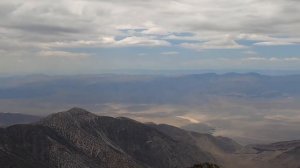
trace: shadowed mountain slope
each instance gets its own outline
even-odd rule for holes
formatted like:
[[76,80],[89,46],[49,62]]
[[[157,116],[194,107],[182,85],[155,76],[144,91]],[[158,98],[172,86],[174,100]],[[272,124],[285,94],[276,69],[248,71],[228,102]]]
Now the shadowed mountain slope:
[[213,161],[213,158],[195,146],[175,140],[154,128],[130,119],[124,118],[101,117],[79,108],[74,108],[68,111],[57,113],[49,116],[35,124],[27,125],[16,125],[1,130],[1,143],[0,147],[1,155],[0,164],[9,167],[20,167],[20,165],[28,165],[28,167],[97,167],[110,168],[125,167],[131,168],[148,167],[150,168],[187,167],[196,163],[207,161]]
[[296,168],[300,167],[299,158],[300,145],[299,141],[280,142],[267,145],[255,145],[244,147],[230,139],[225,137],[216,137],[209,134],[202,134],[194,132],[190,132],[173,126],[162,124],[144,124],[131,119],[122,117],[116,118],[95,115],[85,110],[78,108],[72,108],[70,110],[53,114],[33,124],[20,124],[4,128],[0,128],[0,162],[1,168],[93,168],[185,168],[193,165],[198,166],[206,166],[205,162],[215,163],[221,167],[226,168],[249,168],[253,167],[262,168]]

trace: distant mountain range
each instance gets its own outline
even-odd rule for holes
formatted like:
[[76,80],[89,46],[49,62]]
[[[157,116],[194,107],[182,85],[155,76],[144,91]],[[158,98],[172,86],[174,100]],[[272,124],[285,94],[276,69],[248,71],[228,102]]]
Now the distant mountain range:
[[23,124],[35,122],[41,119],[41,117],[36,116],[32,115],[16,113],[0,113],[0,126],[7,126],[17,124]]
[[19,124],[0,129],[0,162],[1,168],[78,168],[86,167],[95,168],[186,168],[198,164],[206,162],[214,163],[225,168],[239,168],[237,167],[249,168],[255,165],[261,168],[297,168],[300,166],[299,157],[299,151],[300,145],[299,141],[282,142],[268,145],[255,145],[243,147],[229,138],[211,136],[213,135],[186,131],[182,129],[168,125],[147,124],[141,123],[131,119],[122,117],[116,118],[95,115],[83,109],[77,108],[73,108],[67,111],[56,113],[31,124]]
[[236,73],[229,73],[221,75],[211,73],[206,74],[202,74],[175,76],[135,75],[99,75],[65,76],[46,76],[42,75],[34,76],[12,77],[0,78],[0,99],[39,99],[45,101],[71,103],[134,103],[161,104],[165,103],[188,104],[197,104],[207,96],[222,96],[240,98],[263,98],[296,97],[300,97],[300,75],[278,76],[268,76],[255,73],[240,74]]

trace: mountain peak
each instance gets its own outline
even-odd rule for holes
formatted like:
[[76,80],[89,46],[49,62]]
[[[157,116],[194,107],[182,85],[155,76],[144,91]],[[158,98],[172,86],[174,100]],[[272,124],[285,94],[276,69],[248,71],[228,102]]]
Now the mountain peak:
[[89,120],[98,116],[84,109],[78,107],[74,107],[68,110],[51,115],[54,116],[62,118],[66,118],[64,119],[69,118],[75,120]]
[[74,107],[64,112],[70,113],[76,115],[83,115],[92,114],[92,113],[84,109],[78,107]]
[[88,121],[88,122],[97,118],[97,115],[94,114],[84,109],[76,107],[75,107],[65,111],[64,111],[52,114],[40,121],[40,123],[42,123],[45,125],[49,125],[53,126],[56,125],[60,126],[65,125],[63,126],[69,127],[70,125],[75,126],[80,126],[80,123],[84,123],[84,122]]

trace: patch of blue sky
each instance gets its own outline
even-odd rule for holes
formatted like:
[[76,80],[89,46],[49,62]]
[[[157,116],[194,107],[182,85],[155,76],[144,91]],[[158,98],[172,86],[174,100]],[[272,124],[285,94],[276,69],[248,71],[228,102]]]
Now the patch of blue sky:
[[263,56],[268,57],[300,57],[300,45],[298,44],[294,44],[296,45],[284,45],[280,46],[276,45],[272,46],[253,46],[253,51],[257,52],[258,53]]
[[173,45],[178,45],[184,43],[195,43],[204,42],[206,41],[192,40],[186,40],[172,39],[167,39],[167,41],[171,43]]
[[251,40],[237,40],[236,42],[241,45],[246,46],[252,46],[259,41]]

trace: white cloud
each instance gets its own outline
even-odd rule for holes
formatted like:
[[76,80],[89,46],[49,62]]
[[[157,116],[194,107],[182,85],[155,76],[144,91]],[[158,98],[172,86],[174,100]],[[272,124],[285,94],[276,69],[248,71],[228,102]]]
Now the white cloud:
[[254,45],[263,46],[273,46],[288,45],[295,45],[295,43],[280,41],[271,41],[267,42],[259,42],[254,44]]
[[268,60],[266,58],[262,57],[248,57],[250,58],[246,58],[245,60],[254,61],[263,61]]
[[187,48],[198,50],[209,49],[238,49],[245,48],[247,47],[239,44],[235,41],[234,40],[225,38],[225,39],[214,40],[201,43],[182,43],[181,46]]
[[300,57],[288,57],[283,59],[286,61],[300,61]]
[[55,57],[70,58],[85,58],[89,57],[89,55],[84,53],[74,53],[62,51],[42,51],[38,53],[39,56],[46,57]]
[[300,57],[285,57],[281,58],[277,57],[266,57],[252,56],[254,57],[249,57],[244,59],[244,60],[249,61],[256,61],[271,62],[286,62],[284,61],[288,62],[291,62],[300,61]]
[[170,33],[162,28],[157,27],[153,27],[151,28],[150,28],[141,32],[144,34],[149,35],[167,35]]
[[102,44],[106,46],[122,47],[131,46],[169,46],[170,44],[170,43],[164,40],[159,40],[154,38],[148,37],[142,37],[130,36],[132,37],[127,37],[123,39],[119,40],[115,40],[114,37],[106,37],[102,39]]
[[116,44],[120,46],[129,46],[127,45],[136,46],[168,46],[171,44],[168,42],[163,40],[159,40],[145,37],[127,37],[119,41],[116,41]]

